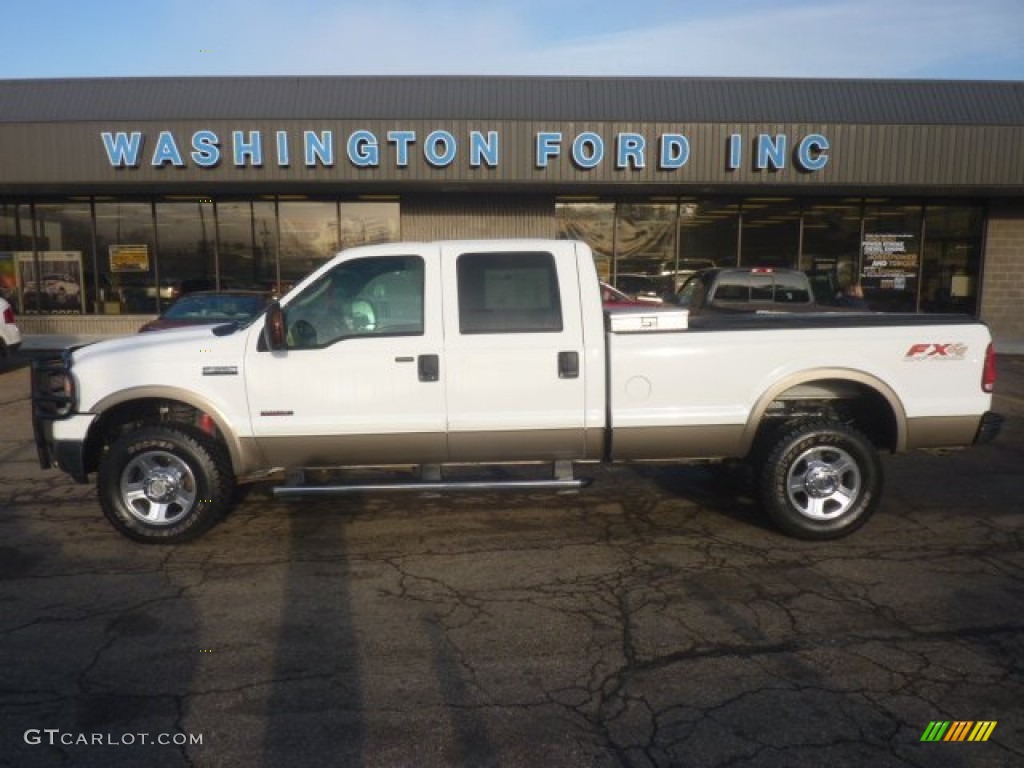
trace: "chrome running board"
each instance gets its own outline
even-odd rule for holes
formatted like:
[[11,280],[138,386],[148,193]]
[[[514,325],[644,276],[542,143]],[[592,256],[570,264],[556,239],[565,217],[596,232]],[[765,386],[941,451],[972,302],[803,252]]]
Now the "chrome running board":
[[510,490],[534,490],[567,491],[578,490],[589,485],[590,479],[577,478],[573,475],[571,462],[558,462],[554,463],[552,479],[530,479],[442,480],[440,467],[436,465],[424,465],[421,469],[421,480],[386,482],[365,482],[310,484],[305,483],[305,473],[300,471],[292,474],[289,482],[271,489],[275,497],[299,497],[345,495],[394,491],[409,492],[427,492]]

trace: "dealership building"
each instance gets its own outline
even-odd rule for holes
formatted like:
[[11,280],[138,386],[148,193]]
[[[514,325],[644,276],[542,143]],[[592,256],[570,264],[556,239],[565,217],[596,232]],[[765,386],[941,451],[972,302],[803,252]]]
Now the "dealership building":
[[830,276],[838,286],[858,282],[877,311],[965,312],[987,321],[1000,345],[1024,341],[1024,82],[770,79],[459,77],[246,77],[0,80],[0,290],[16,307],[25,334],[130,334],[178,293],[200,287],[286,289],[341,248],[385,241],[505,237],[571,237],[591,244],[602,276],[622,286],[670,286],[701,264],[795,267]]

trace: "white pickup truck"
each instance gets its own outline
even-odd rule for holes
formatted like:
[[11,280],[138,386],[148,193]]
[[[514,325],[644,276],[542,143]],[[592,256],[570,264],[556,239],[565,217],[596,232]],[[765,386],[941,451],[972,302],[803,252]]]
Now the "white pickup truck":
[[[237,483],[280,480],[279,496],[377,491],[383,484],[352,482],[352,468],[405,466],[409,480],[387,486],[412,492],[459,487],[576,488],[584,483],[574,476],[574,463],[746,459],[754,466],[761,505],[784,531],[802,538],[839,538],[863,524],[878,503],[883,484],[879,451],[965,446],[994,438],[1002,419],[989,411],[996,367],[987,327],[966,317],[853,313],[690,317],[685,309],[662,307],[604,310],[592,252],[580,242],[539,239],[386,244],[343,251],[249,324],[169,331],[92,344],[34,364],[33,419],[40,464],[59,467],[83,483],[95,472],[102,509],[114,527],[139,542],[179,542],[204,532],[229,510]],[[551,464],[549,477],[457,484],[452,465]]]

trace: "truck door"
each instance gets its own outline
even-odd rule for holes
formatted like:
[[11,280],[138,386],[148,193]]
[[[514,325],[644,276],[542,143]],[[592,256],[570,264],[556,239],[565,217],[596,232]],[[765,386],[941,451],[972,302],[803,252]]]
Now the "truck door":
[[246,359],[246,382],[253,433],[269,463],[284,466],[315,466],[439,462],[446,458],[444,389],[441,375],[442,329],[440,300],[440,267],[435,246],[404,246],[400,252],[375,249],[336,265],[289,300],[284,309],[288,348],[273,352],[265,350],[254,332]]
[[535,249],[525,240],[520,244],[442,244],[442,276],[444,295],[445,354],[449,449],[450,461],[492,461],[573,459],[584,457],[585,370],[579,287],[573,244],[538,243]]

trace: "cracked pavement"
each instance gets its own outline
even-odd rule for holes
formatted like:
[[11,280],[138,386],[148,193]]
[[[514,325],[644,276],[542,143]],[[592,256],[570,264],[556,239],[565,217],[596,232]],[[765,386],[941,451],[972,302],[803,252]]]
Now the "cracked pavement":
[[[434,496],[385,495],[297,502],[276,501],[256,488],[224,522],[193,544],[166,548],[140,546],[121,537],[103,519],[93,488],[38,468],[31,438],[26,368],[0,368],[0,766],[700,766],[1007,766],[1024,764],[1024,358],[1002,358],[995,408],[1009,417],[997,443],[949,455],[887,455],[884,501],[873,519],[849,539],[828,543],[797,542],[778,533],[759,515],[737,474],[705,467],[583,467],[595,484],[579,494],[517,493]],[[923,730],[934,720],[998,720],[989,742],[921,743]],[[142,744],[138,734],[200,734],[202,744]],[[54,742],[28,743],[25,731],[48,729]],[[133,744],[60,743],[99,736]]]

